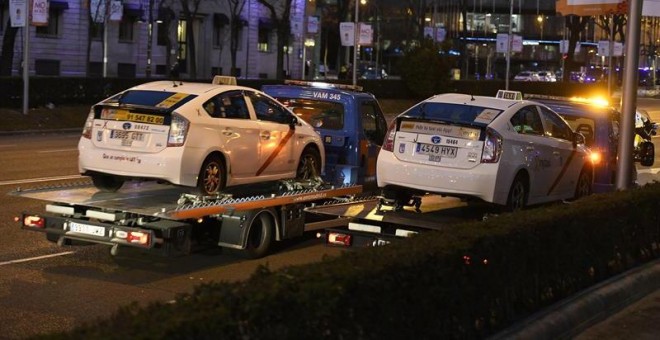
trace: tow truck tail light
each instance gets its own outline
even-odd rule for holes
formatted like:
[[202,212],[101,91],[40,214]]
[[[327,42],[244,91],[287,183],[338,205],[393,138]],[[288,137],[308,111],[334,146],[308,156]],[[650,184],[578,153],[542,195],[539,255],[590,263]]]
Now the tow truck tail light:
[[602,154],[600,150],[598,149],[594,149],[589,152],[589,160],[590,160],[592,164],[597,165],[601,163],[602,159]]
[[329,232],[327,236],[327,243],[333,245],[347,246],[351,246],[352,242],[352,238],[351,235],[338,232]]
[[86,138],[87,139],[91,139],[91,136],[93,127],[94,115],[94,111],[93,107],[92,107],[85,122],[84,127],[82,133],[82,137]]
[[502,150],[502,137],[498,133],[491,129],[487,127],[486,133],[481,161],[483,163],[498,163]]
[[175,113],[172,116],[171,124],[168,139],[168,147],[178,147],[184,145],[190,124],[187,119]]
[[45,219],[42,217],[34,215],[24,215],[23,218],[23,222],[22,222],[25,227],[37,228],[41,229],[45,228]]
[[396,132],[396,123],[397,122],[393,121],[388,128],[388,130],[383,144],[382,147],[383,150],[393,152],[394,148],[394,140]]
[[152,241],[152,237],[151,233],[145,231],[127,230],[115,230],[114,237],[122,240],[127,243],[134,245],[146,246],[150,246]]

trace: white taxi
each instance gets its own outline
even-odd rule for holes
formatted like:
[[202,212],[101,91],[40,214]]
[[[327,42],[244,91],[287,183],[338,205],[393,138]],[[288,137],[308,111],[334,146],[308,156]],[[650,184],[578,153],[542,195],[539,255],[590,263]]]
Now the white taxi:
[[[541,103],[521,100],[522,96],[514,93],[515,99],[474,96],[466,94],[447,94],[437,95],[421,102],[401,114],[392,122],[377,160],[377,181],[385,199],[400,205],[410,201],[412,196],[433,193],[451,196],[478,199],[515,210],[531,205],[557,200],[570,199],[590,194],[593,171],[583,136],[573,132],[568,124],[556,113]],[[497,97],[507,97],[508,93],[504,92]]]
[[227,82],[232,85],[220,84],[227,79],[218,77],[211,83],[197,83],[165,81],[150,82],[126,90],[96,104],[91,108],[79,142],[79,172],[90,176],[95,186],[102,191],[117,191],[127,179],[151,179],[189,187],[196,187],[201,194],[214,195],[228,186],[292,178],[308,178],[320,176],[324,163],[324,148],[319,134],[308,124],[271,97],[258,90],[235,85],[235,79]]

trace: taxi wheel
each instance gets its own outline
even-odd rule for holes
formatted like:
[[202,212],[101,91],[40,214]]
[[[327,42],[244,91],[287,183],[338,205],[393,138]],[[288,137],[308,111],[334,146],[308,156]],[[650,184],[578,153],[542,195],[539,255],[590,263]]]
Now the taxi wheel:
[[507,210],[513,212],[524,209],[527,203],[528,188],[526,178],[523,174],[518,174],[515,178],[513,182],[509,192],[506,206]]
[[212,155],[207,158],[203,164],[199,175],[197,188],[202,195],[215,195],[225,187],[226,181],[225,173],[226,173],[224,162],[218,155]]
[[574,196],[574,199],[578,199],[590,195],[592,192],[592,175],[589,169],[583,169],[578,179]]
[[247,237],[246,247],[243,252],[245,257],[252,259],[260,258],[268,254],[273,238],[273,231],[275,227],[275,223],[272,215],[266,211],[262,211],[255,216],[250,224]]
[[296,179],[303,180],[313,179],[321,176],[321,158],[319,152],[315,149],[311,147],[306,147],[301,155],[296,174]]
[[95,174],[90,176],[95,187],[101,191],[106,192],[116,192],[123,185],[124,181],[122,178],[110,175],[99,174]]

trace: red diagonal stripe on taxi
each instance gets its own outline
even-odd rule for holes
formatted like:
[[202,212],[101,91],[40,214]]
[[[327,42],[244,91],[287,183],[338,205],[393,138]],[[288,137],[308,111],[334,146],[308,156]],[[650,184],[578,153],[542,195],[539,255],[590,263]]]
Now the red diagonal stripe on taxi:
[[282,139],[273,152],[264,163],[258,170],[255,175],[258,176],[268,167],[281,151],[287,143],[289,139],[293,136],[295,130],[291,129],[287,132],[287,133]]
[[563,177],[571,163],[572,159],[573,159],[577,152],[576,150],[573,150],[562,168],[559,174],[548,191],[547,195],[549,195],[554,189],[558,184]]

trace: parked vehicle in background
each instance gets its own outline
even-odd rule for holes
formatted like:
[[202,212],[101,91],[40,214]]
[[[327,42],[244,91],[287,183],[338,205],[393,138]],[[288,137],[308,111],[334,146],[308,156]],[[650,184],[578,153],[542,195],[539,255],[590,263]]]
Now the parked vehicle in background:
[[532,71],[524,71],[519,73],[515,76],[513,80],[516,81],[539,81],[541,80],[539,76],[536,72]]
[[361,75],[360,76],[361,79],[387,79],[388,75],[384,69],[380,68],[371,67],[366,69],[365,69]]
[[554,73],[550,71],[538,71],[537,75],[538,74],[540,81],[552,82],[556,82],[558,80],[557,79]]
[[150,179],[196,188],[204,195],[214,195],[227,186],[293,178],[309,178],[321,175],[325,154],[321,138],[308,123],[294,115],[283,105],[264,93],[255,89],[222,83],[235,84],[235,79],[228,77],[216,77],[212,83],[196,83],[165,81],[150,82],[123,91],[94,105],[91,109],[79,142],[79,172],[90,176],[95,186],[104,191],[117,191],[127,179]]
[[515,210],[534,204],[579,197],[590,194],[593,172],[588,149],[581,134],[577,134],[557,113],[540,103],[522,100],[522,94],[510,91],[499,91],[498,98],[474,96],[463,94],[443,94],[434,96],[419,103],[397,117],[391,124],[377,161],[377,180],[385,198],[399,205],[407,204],[413,195],[423,195],[427,193],[478,199]]
[[323,177],[327,182],[337,185],[342,185],[359,183],[372,184],[375,188],[376,159],[387,130],[387,124],[377,99],[370,93],[362,92],[359,86],[289,80],[283,85],[266,85],[262,87],[263,91],[277,99],[303,120],[310,122],[321,136],[326,154],[326,166]]

